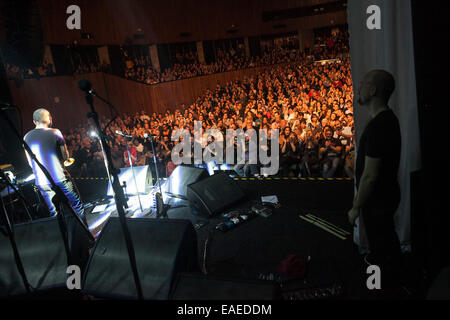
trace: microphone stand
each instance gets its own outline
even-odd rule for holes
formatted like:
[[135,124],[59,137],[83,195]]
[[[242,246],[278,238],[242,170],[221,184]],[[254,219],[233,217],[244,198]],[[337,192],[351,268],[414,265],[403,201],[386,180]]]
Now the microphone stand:
[[143,211],[140,197],[138,188],[136,179],[133,165],[130,152],[129,150],[128,143],[126,143],[126,147],[128,156],[129,162],[131,169],[133,177],[133,178],[135,185],[136,191],[138,198],[139,206],[140,204],[141,213],[143,213]]
[[[3,210],[3,212],[6,228],[7,233],[12,247],[17,269],[22,279],[22,281],[27,292],[27,293],[31,293],[31,286],[28,281],[23,265],[22,261],[19,254],[12,227],[7,211],[6,207],[2,199],[1,199]],[[7,179],[5,174],[0,170],[0,177],[4,180],[7,185],[9,185],[9,179]]]
[[101,142],[101,146],[105,155],[106,155],[105,162],[107,165],[108,172],[112,175],[112,179],[109,177],[112,184],[116,206],[123,232],[129,258],[130,263],[132,270],[137,293],[138,299],[142,300],[143,296],[142,289],[138,273],[134,248],[130,233],[127,225],[126,218],[125,207],[127,206],[123,190],[118,177],[118,173],[113,165],[110,148],[105,139],[105,135],[101,128],[97,112],[95,110],[93,102],[93,96],[98,98],[114,109],[116,109],[109,102],[99,96],[92,90],[84,90],[86,93],[85,99],[91,110],[91,111],[86,115],[93,120],[99,134],[99,138]]
[[148,138],[150,139],[150,143],[152,148],[153,158],[155,164],[155,168],[157,180],[157,183],[159,187],[160,192],[155,194],[156,202],[157,219],[158,218],[162,216],[163,217],[168,218],[167,211],[169,210],[170,206],[171,205],[168,205],[164,204],[164,199],[162,190],[161,186],[161,182],[159,178],[159,174],[157,160],[154,145],[153,136],[149,134]]
[[[68,236],[67,227],[65,223],[63,213],[58,210],[61,207],[58,205],[64,203],[68,207],[70,211],[77,220],[88,237],[91,242],[95,241],[88,228],[83,221],[74,210],[69,203],[68,199],[59,186],[58,187],[52,177],[48,171],[39,161],[27,143],[23,139],[12,122],[7,114],[0,108],[0,114],[6,121],[14,133],[21,141],[25,150],[30,157],[38,166],[42,171],[47,179],[50,183],[55,194],[53,201],[55,203],[55,207],[58,213],[57,216],[62,237],[64,242],[68,265],[72,265],[71,264],[72,259],[68,240]],[[15,244],[13,233],[11,233],[13,245],[13,250],[18,247]],[[19,254],[16,251],[14,255]],[[18,267],[20,270],[20,266],[18,263]],[[9,220],[7,217],[7,221]]]

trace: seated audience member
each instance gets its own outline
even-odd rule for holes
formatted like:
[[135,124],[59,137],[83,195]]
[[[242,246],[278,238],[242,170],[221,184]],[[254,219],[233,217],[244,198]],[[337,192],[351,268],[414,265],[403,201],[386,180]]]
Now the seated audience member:
[[284,176],[289,176],[291,166],[297,164],[298,160],[296,157],[296,153],[298,150],[298,146],[296,146],[297,140],[294,133],[292,133],[290,127],[286,127],[283,132],[280,136],[280,168]]
[[314,137],[312,131],[307,131],[306,135],[306,139],[303,147],[302,154],[302,159],[300,163],[300,172],[301,176],[306,177],[313,177],[320,167],[319,152],[319,146],[317,141]]
[[114,168],[122,168],[125,166],[124,163],[124,159],[123,152],[121,152],[118,144],[114,144],[112,147],[111,154],[111,156]]
[[[127,141],[128,149],[129,150],[125,150],[123,154],[124,158],[124,162],[126,167],[135,166],[138,158],[138,154],[137,150],[132,141]],[[131,158],[131,162],[130,160],[129,155],[130,153]]]
[[339,165],[341,160],[341,156],[342,146],[339,140],[333,137],[334,131],[329,125],[324,128],[324,136],[319,143],[319,154],[321,158],[322,166],[322,178],[330,178],[334,177],[336,171]]
[[[344,169],[346,176],[353,179],[354,178],[355,170],[355,150],[354,139],[352,136],[349,144],[345,146],[345,155],[344,162],[345,160]],[[352,128],[352,133],[354,133],[354,128]]]

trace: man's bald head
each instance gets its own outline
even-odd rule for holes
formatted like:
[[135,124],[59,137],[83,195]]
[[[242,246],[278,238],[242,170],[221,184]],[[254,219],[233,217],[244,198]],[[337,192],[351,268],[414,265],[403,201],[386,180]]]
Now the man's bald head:
[[49,111],[43,108],[38,108],[40,109],[35,110],[33,114],[33,122],[34,122],[36,126],[46,126],[48,127],[52,125],[52,119],[51,115]]
[[372,96],[377,97],[383,100],[387,104],[391,96],[395,89],[395,81],[393,76],[388,72],[384,70],[379,69],[373,70],[367,73],[364,77],[364,83],[369,86],[375,90],[370,90]]

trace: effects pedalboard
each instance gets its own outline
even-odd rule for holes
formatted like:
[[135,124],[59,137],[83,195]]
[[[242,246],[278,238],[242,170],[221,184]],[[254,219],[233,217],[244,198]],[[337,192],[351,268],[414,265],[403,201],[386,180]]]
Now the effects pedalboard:
[[215,229],[224,232],[228,231],[234,228],[238,225],[242,224],[242,223],[254,218],[256,215],[253,211],[249,210],[237,210],[223,214],[222,216],[228,220],[221,222],[220,223],[216,225]]
[[221,215],[228,220],[218,224],[214,229],[224,232],[228,231],[239,225],[256,217],[259,216],[266,218],[270,217],[272,214],[272,209],[262,205],[258,204],[249,209],[232,210],[232,211]]

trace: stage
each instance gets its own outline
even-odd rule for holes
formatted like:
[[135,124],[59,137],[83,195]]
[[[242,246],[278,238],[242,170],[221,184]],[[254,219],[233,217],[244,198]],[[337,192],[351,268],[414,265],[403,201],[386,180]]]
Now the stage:
[[[367,289],[367,264],[354,243],[352,226],[348,222],[347,213],[352,205],[354,190],[354,181],[349,179],[297,178],[227,178],[234,188],[240,188],[246,196],[241,201],[234,203],[219,213],[209,216],[201,215],[190,201],[165,194],[164,201],[170,206],[166,217],[157,217],[154,193],[160,191],[159,187],[152,186],[138,196],[128,195],[126,214],[129,229],[140,266],[139,275],[145,278],[147,288],[155,288],[155,279],[163,279],[159,272],[174,272],[165,279],[172,281],[184,276],[176,271],[179,266],[178,254],[195,265],[184,280],[201,295],[193,298],[210,300],[209,295],[219,285],[222,296],[216,300],[245,300],[255,296],[259,299],[301,300],[330,299],[346,300],[378,298],[376,292]],[[127,288],[135,294],[131,271],[120,226],[117,213],[114,198],[107,193],[109,180],[102,178],[74,178],[85,206],[85,213],[91,234],[97,239],[95,248],[91,253],[91,266],[93,257],[100,257],[108,250],[110,258],[86,273],[102,284],[115,284],[110,280],[101,280],[104,276],[126,278]],[[277,200],[269,216],[255,214],[250,209],[264,198],[275,196]],[[83,295],[77,295],[62,288],[55,291],[37,293],[35,298],[80,299]],[[254,282],[263,286],[268,284],[278,289],[276,295],[258,295],[258,290],[250,289],[245,284]],[[412,293],[401,289],[388,297],[409,299],[420,296],[419,290]],[[61,256],[64,251],[56,223],[51,229],[51,235],[61,248],[53,254]],[[235,214],[239,217],[229,230],[221,230],[220,226],[233,220],[225,215]],[[405,273],[412,283],[418,275],[416,271],[405,269]],[[185,293],[180,300],[191,300],[191,295]],[[167,179],[162,179],[162,191],[166,190]],[[186,225],[191,231],[179,228],[180,223]],[[172,299],[166,294],[157,299]],[[103,293],[111,292],[109,288],[103,288]],[[176,288],[167,283],[164,288]],[[242,290],[241,298],[234,296]],[[214,184],[205,189],[220,187]],[[64,259],[58,262],[64,267]],[[87,293],[93,299],[97,296]],[[222,200],[227,203],[227,195]],[[43,220],[42,227],[48,224]]]
[[[336,299],[361,298],[365,287],[365,265],[352,240],[352,229],[347,219],[347,211],[351,208],[353,197],[353,181],[348,179],[323,179],[271,178],[255,179],[234,178],[234,180],[245,193],[247,197],[224,212],[244,212],[265,196],[277,195],[279,207],[273,209],[273,214],[268,217],[257,216],[244,222],[225,232],[217,230],[217,226],[227,219],[221,214],[210,217],[200,216],[190,205],[188,201],[169,197],[163,199],[172,206],[168,213],[168,217],[158,219],[186,219],[191,221],[195,228],[197,236],[198,264],[203,273],[213,276],[228,278],[261,280],[266,278],[283,284],[285,288],[321,288],[339,285],[342,290]],[[148,195],[140,195],[141,211],[137,196],[130,197],[128,203],[127,217],[134,219],[157,219],[151,191]],[[87,219],[92,235],[98,237],[109,216],[116,216],[114,201],[110,199],[99,203],[108,206],[103,212],[91,213],[95,207],[93,200],[87,207]],[[277,271],[280,263],[291,255],[307,262],[306,273],[302,276],[288,276]],[[348,236],[343,238],[319,227],[299,217],[308,213],[348,232]],[[99,185],[106,182],[99,179],[80,181],[80,190],[86,190],[88,185],[97,190],[95,184]]]

